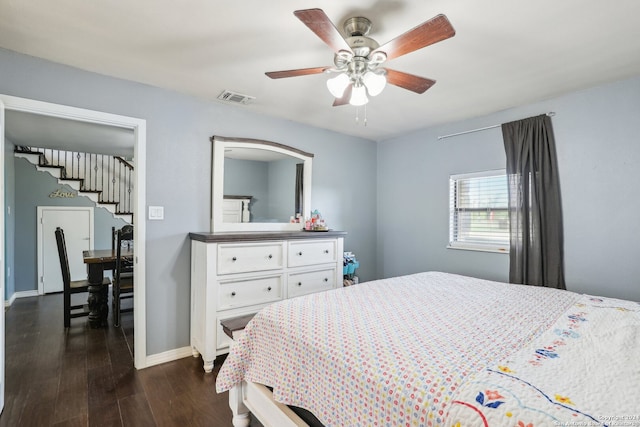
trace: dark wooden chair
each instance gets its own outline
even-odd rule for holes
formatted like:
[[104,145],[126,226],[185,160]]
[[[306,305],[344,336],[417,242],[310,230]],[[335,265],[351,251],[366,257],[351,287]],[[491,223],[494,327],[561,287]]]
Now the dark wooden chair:
[[134,264],[132,259],[122,256],[122,250],[123,244],[128,245],[133,245],[133,225],[125,225],[121,229],[116,231],[116,264],[113,285],[114,319],[114,326],[119,327],[121,319],[121,313],[134,311],[132,307],[123,309],[121,304],[123,299],[129,299],[133,298],[134,286],[134,275],[133,277]]
[[[88,292],[88,283],[87,279],[71,281],[70,272],[65,238],[63,229],[57,226],[55,233],[60,262],[63,284],[64,325],[65,328],[70,327],[70,319],[79,317],[88,316],[89,310],[87,304],[81,304],[71,305],[71,295],[79,293]],[[104,278],[103,285],[108,286],[110,282],[109,278]],[[81,254],[76,255],[81,257]]]
[[[115,252],[117,240],[116,228],[117,227],[113,226],[111,228],[111,237],[112,251]],[[115,277],[115,266],[112,270],[112,277]]]

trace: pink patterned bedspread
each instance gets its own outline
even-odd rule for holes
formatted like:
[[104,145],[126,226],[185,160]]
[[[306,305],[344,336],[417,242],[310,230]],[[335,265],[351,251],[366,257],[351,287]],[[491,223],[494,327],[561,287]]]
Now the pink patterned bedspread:
[[[428,272],[367,283],[278,302],[260,311],[247,326],[243,335],[233,347],[218,375],[216,386],[218,392],[223,392],[244,380],[271,386],[276,401],[310,410],[325,426],[432,426],[455,425],[446,421],[460,388],[469,377],[483,372],[533,343],[554,325],[582,297],[574,293],[545,288],[507,284],[438,272]],[[456,425],[482,425],[472,422]]]

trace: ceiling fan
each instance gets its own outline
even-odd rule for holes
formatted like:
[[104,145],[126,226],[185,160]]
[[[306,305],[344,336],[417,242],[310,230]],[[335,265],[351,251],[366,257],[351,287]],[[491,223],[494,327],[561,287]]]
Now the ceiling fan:
[[275,79],[325,73],[338,73],[327,81],[328,89],[335,98],[334,106],[349,104],[354,105],[365,105],[368,101],[367,95],[374,96],[381,93],[387,83],[421,94],[435,84],[434,80],[383,67],[382,63],[449,38],[455,35],[455,31],[445,15],[440,14],[408,31],[381,46],[374,40],[367,36],[371,28],[371,21],[364,17],[353,17],[346,20],[343,27],[345,32],[350,37],[344,38],[322,9],[295,10],[294,15],[298,18],[330,47],[334,50],[334,66],[329,66],[269,72],[265,73],[268,77]]

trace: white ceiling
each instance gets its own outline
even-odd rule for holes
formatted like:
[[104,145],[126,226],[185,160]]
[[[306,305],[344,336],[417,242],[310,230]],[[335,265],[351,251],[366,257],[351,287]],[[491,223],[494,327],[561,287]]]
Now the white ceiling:
[[[377,0],[349,2],[319,2],[284,0],[269,3],[262,0],[225,1],[181,0],[91,1],[79,0],[0,0],[0,47],[96,72],[157,86],[213,100],[225,89],[256,97],[253,104],[235,107],[375,140],[381,140],[435,124],[484,115],[518,105],[534,102],[602,83],[640,75],[640,2],[636,0],[518,0]],[[265,77],[264,72],[332,65],[333,51],[293,15],[293,10],[321,7],[341,31],[344,19],[359,15],[374,21],[370,36],[382,44],[438,14],[446,14],[456,31],[455,37],[387,62],[387,67],[436,80],[437,84],[421,95],[391,85],[366,105],[367,126],[363,126],[364,108],[359,109],[360,122],[355,122],[356,110],[353,106],[331,107],[333,99],[325,87],[326,74],[274,80]]]
[[27,146],[39,148],[63,149],[69,151],[115,155],[129,159],[133,157],[134,145],[134,137],[133,130],[48,116],[10,110],[6,112],[6,127],[5,132],[7,139],[17,146]]

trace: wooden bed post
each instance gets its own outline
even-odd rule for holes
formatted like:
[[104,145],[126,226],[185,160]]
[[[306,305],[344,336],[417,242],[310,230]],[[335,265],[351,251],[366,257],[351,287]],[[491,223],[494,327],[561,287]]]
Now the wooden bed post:
[[240,383],[229,390],[229,404],[233,414],[232,423],[234,427],[249,427],[250,423],[250,414],[249,410],[245,405],[243,401],[243,385],[244,384]]

